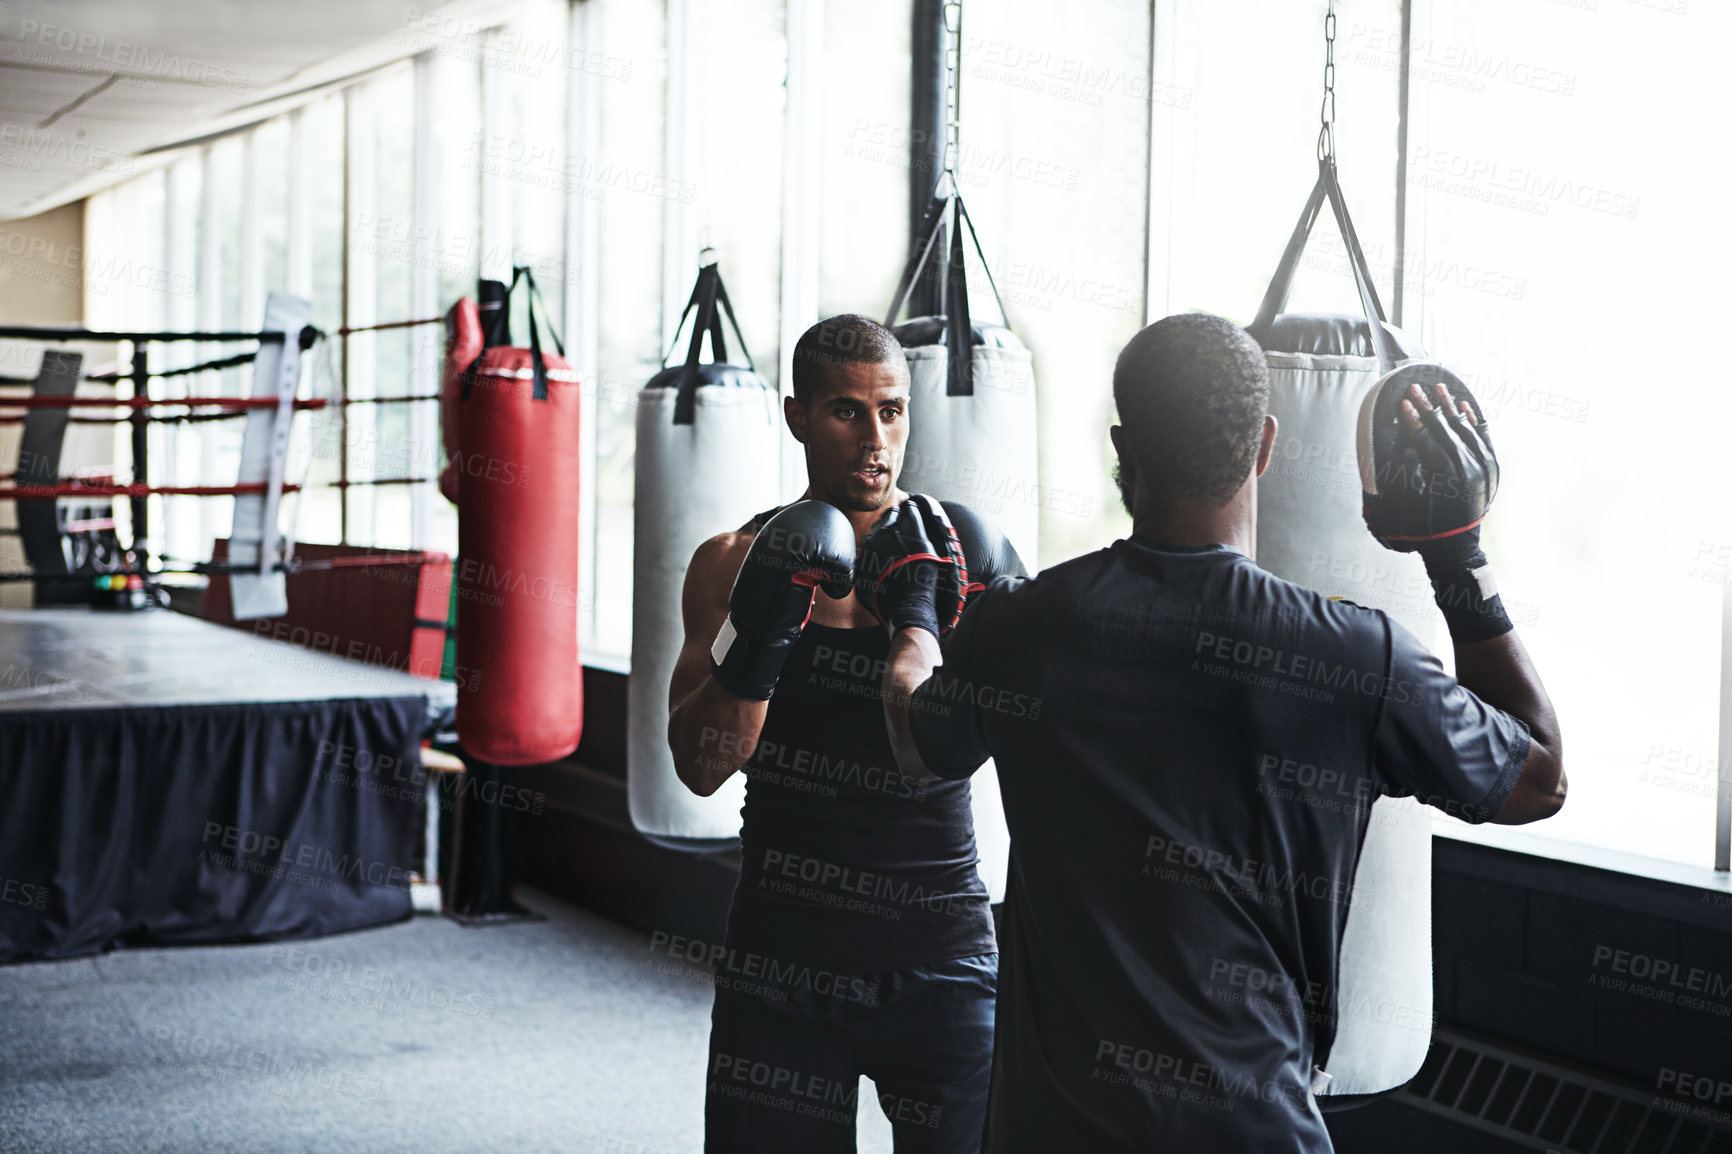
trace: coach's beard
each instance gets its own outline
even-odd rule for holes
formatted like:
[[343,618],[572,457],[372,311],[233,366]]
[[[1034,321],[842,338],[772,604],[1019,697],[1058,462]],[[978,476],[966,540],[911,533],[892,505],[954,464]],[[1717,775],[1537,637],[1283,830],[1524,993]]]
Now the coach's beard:
[[1123,505],[1127,513],[1134,516],[1133,501],[1133,483],[1127,481],[1123,474],[1122,462],[1115,460],[1112,470],[1112,479],[1118,490]]

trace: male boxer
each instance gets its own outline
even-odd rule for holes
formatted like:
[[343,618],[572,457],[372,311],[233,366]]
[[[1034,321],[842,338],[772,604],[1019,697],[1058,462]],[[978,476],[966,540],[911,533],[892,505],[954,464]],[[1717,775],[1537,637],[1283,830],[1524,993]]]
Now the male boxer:
[[[1454,640],[1458,680],[1386,613],[1332,600],[1264,572],[1252,562],[1257,484],[1274,444],[1264,353],[1245,332],[1219,318],[1189,314],[1165,319],[1139,332],[1118,358],[1113,387],[1122,425],[1111,430],[1133,535],[1023,581],[999,581],[976,598],[941,648],[924,628],[897,631],[884,684],[887,720],[903,771],[957,781],[994,756],[1012,838],[1010,882],[1002,922],[1005,954],[985,1149],[1000,1154],[1054,1150],[1314,1152],[1332,1148],[1313,1094],[1333,1035],[1338,948],[1371,800],[1379,793],[1410,794],[1470,821],[1530,822],[1556,813],[1566,794],[1557,725],[1545,692],[1495,593],[1487,597],[1476,527],[1420,549]],[[1422,421],[1432,402],[1416,388],[1401,409],[1410,438],[1442,436],[1420,456],[1468,467],[1490,450],[1463,417]],[[941,531],[900,548],[920,566],[945,564]],[[1438,476],[1438,493],[1474,479]],[[918,519],[897,510],[900,534]]]
[[[805,450],[809,481],[803,500],[704,543],[691,560],[683,595],[686,640],[672,677],[669,737],[680,778],[694,793],[709,795],[737,770],[748,775],[742,830],[742,871],[732,904],[713,1008],[706,1110],[706,1149],[710,1154],[854,1151],[855,1097],[861,1074],[872,1078],[899,1152],[978,1152],[989,1076],[997,957],[987,894],[978,875],[968,784],[915,782],[896,768],[878,699],[890,632],[850,586],[858,575],[866,592],[906,606],[923,598],[902,588],[915,569],[853,572],[857,544],[882,513],[906,496],[895,484],[906,442],[910,374],[894,334],[866,318],[844,314],[816,324],[797,343],[785,423]],[[952,505],[962,549],[978,578],[1024,571],[1005,540],[961,506]],[[961,606],[955,582],[943,592],[947,627]]]

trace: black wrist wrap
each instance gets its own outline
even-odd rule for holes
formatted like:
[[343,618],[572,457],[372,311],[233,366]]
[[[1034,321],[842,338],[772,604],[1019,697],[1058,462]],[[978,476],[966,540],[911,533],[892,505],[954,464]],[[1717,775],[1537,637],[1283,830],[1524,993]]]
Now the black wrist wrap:
[[1477,531],[1429,544],[1419,551],[1432,584],[1437,605],[1445,619],[1453,641],[1459,644],[1469,644],[1501,636],[1514,628],[1497,591],[1491,568],[1479,545]]

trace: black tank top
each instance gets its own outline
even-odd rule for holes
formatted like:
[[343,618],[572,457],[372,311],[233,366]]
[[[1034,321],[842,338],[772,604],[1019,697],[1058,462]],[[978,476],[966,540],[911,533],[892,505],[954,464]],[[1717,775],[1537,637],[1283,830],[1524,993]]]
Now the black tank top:
[[839,973],[864,974],[922,966],[996,950],[986,890],[978,874],[968,781],[920,783],[899,772],[886,730],[879,690],[890,643],[884,627],[838,628],[808,624],[789,656],[769,705],[758,748],[744,769],[747,781],[741,836],[743,861],[729,920],[729,946],[777,961],[825,967]]

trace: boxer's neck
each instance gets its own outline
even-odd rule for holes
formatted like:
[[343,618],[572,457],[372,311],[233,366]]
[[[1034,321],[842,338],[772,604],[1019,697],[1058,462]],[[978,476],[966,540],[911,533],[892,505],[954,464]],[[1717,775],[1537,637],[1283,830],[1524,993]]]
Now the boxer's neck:
[[1220,544],[1255,559],[1256,482],[1253,476],[1223,505],[1211,505],[1201,501],[1185,500],[1157,503],[1150,498],[1139,481],[1133,494],[1133,534],[1146,540],[1184,545]]
[[824,501],[839,509],[849,520],[855,531],[857,544],[863,544],[865,538],[889,510],[900,504],[910,496],[907,492],[893,485],[884,503],[880,507],[870,510],[859,510],[847,507],[833,496],[821,492],[809,481],[808,486],[799,499],[804,500],[814,499]]

